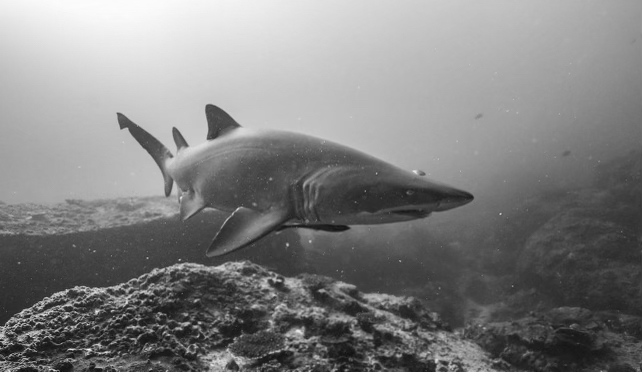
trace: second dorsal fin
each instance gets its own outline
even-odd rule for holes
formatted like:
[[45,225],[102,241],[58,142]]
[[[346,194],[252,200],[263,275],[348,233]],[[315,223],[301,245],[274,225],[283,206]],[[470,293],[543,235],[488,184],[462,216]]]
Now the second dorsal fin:
[[177,128],[173,127],[172,130],[173,137],[178,150],[180,150],[183,148],[188,147],[188,145],[184,138]]
[[211,140],[216,138],[223,133],[228,130],[240,127],[240,125],[228,114],[217,106],[210,104],[206,105],[206,116],[208,124],[208,129],[207,140]]

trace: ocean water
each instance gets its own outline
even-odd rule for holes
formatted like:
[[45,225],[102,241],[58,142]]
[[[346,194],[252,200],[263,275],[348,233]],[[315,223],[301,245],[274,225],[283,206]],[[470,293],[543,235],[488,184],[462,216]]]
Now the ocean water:
[[[4,56],[0,61],[0,174],[0,200],[6,204],[41,203],[163,195],[163,182],[157,166],[126,131],[119,131],[116,112],[122,112],[176,152],[170,128],[177,127],[190,145],[206,141],[207,125],[203,107],[211,103],[222,108],[244,127],[293,131],[345,144],[407,170],[422,170],[428,178],[471,192],[476,199],[470,204],[420,220],[388,225],[362,226],[340,233],[299,230],[286,237],[305,253],[300,271],[313,271],[358,284],[364,290],[416,295],[459,324],[504,301],[515,303],[502,314],[524,313],[528,309],[566,305],[639,314],[642,292],[640,235],[640,150],[642,146],[642,42],[640,1],[493,1],[421,1],[279,1],[155,2],[85,1],[0,3],[0,42]],[[50,283],[60,279],[40,265],[29,275]],[[205,263],[221,263],[204,257],[204,249],[219,228],[214,224],[197,253]],[[8,257],[1,269],[17,277],[20,269]],[[115,278],[105,282],[87,281],[80,275],[73,284],[114,285]]]

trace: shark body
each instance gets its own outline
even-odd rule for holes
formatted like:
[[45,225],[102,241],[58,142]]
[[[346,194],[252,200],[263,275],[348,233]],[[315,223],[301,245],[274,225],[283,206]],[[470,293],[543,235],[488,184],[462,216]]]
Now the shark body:
[[424,218],[436,211],[448,210],[469,203],[473,198],[472,194],[423,178],[423,172],[407,171],[357,150],[329,141],[306,135],[284,131],[251,129],[242,127],[221,109],[213,105],[207,105],[208,136],[206,142],[190,147],[178,130],[173,127],[173,136],[177,146],[176,157],[155,138],[119,112],[118,119],[121,129],[128,128],[133,137],[150,153],[162,171],[165,182],[165,195],[169,196],[175,181],[179,189],[180,217],[185,221],[206,207],[231,213],[214,238],[206,254],[210,257],[223,255],[245,247],[272,232],[287,228],[307,228],[328,231],[343,231],[354,225],[391,223]]

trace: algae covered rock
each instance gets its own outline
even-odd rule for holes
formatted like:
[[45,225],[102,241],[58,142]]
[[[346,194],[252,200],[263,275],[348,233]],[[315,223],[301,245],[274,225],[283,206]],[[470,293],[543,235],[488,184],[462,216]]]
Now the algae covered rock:
[[77,287],[57,293],[12,317],[0,331],[0,370],[131,371],[209,371],[239,370],[258,371],[294,370],[299,371],[365,370],[427,371],[445,370],[484,371],[495,370],[491,361],[478,346],[450,331],[429,311],[414,299],[380,294],[363,294],[354,286],[325,277],[306,275],[299,278],[284,277],[246,261],[228,263],[215,267],[192,264],[179,264],[155,270],[120,285],[104,288]]

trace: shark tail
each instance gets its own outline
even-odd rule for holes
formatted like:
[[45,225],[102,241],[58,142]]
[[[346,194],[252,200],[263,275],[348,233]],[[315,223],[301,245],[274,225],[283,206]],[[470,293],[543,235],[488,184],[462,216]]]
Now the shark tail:
[[128,128],[130,133],[145,150],[150,154],[161,170],[164,180],[164,188],[165,196],[170,196],[173,185],[173,180],[167,171],[167,163],[173,156],[169,150],[159,141],[149,133],[120,113],[117,113],[118,121],[121,129]]

